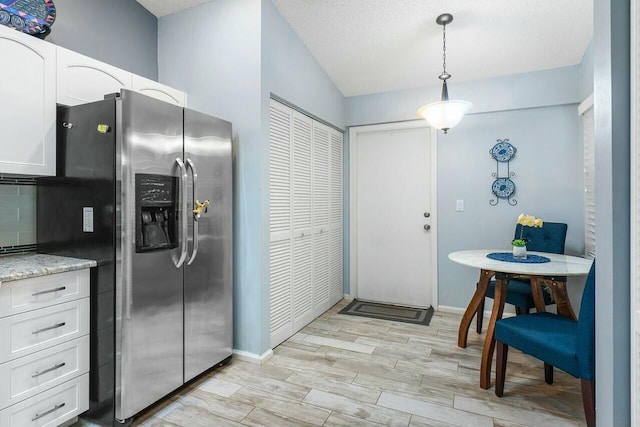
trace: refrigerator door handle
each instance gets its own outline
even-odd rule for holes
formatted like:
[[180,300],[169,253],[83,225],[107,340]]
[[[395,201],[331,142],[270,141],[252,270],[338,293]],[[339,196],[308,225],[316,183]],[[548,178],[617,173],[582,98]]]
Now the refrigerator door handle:
[[187,184],[187,172],[186,167],[182,160],[179,157],[175,160],[181,171],[181,189],[180,193],[182,209],[182,215],[181,220],[182,224],[181,255],[176,265],[176,268],[180,268],[187,258],[188,230],[187,209],[188,211],[187,194],[188,189]]
[[186,162],[189,169],[191,170],[193,182],[193,191],[192,198],[194,202],[193,219],[194,217],[193,226],[193,248],[192,253],[186,265],[191,265],[195,259],[197,255],[198,251],[198,244],[199,240],[198,233],[199,230],[198,219],[200,215],[196,207],[197,174],[195,166],[191,159],[187,158]]

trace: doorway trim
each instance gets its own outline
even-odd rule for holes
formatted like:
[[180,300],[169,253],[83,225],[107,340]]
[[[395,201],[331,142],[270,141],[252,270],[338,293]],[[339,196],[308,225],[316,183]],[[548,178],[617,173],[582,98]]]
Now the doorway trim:
[[430,262],[432,266],[429,278],[432,284],[431,289],[431,302],[434,309],[438,311],[438,267],[437,262],[438,258],[437,249],[438,231],[437,222],[438,218],[437,199],[437,131],[429,127],[426,121],[422,120],[407,121],[349,127],[349,257],[350,271],[349,275],[350,285],[350,298],[357,298],[358,293],[357,260],[357,179],[358,175],[357,166],[358,140],[359,135],[365,133],[424,128],[430,129],[430,175],[431,186],[430,190],[431,218],[431,231],[432,235],[430,252],[431,256]]

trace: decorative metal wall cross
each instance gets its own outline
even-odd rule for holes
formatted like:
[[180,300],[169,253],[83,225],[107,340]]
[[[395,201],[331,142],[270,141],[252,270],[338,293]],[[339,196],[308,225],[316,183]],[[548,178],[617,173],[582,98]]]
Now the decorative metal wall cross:
[[[518,203],[514,197],[516,190],[516,186],[511,178],[515,177],[515,172],[510,171],[510,160],[515,157],[517,150],[513,145],[509,143],[509,139],[497,139],[497,143],[488,151],[496,161],[496,172],[491,174],[495,179],[492,185],[492,192],[496,198],[489,200],[490,205],[496,206],[500,199],[506,199],[510,206],[514,206]],[[500,164],[506,163],[507,167],[506,175],[500,175]]]

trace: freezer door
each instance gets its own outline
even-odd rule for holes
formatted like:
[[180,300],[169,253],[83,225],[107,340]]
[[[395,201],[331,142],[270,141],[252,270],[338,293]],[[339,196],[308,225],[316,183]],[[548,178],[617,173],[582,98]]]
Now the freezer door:
[[[123,91],[116,109],[118,124],[116,138],[116,174],[119,186],[116,190],[116,370],[115,417],[119,420],[126,420],[183,384],[183,269],[177,267],[183,247],[180,243],[184,235],[181,226],[176,229],[177,236],[172,237],[179,245],[157,244],[159,237],[165,230],[169,221],[161,215],[182,217],[181,203],[170,203],[172,187],[176,197],[185,195],[180,190],[183,173],[177,161],[183,157],[183,112],[181,108],[129,91]],[[143,224],[148,225],[155,221],[155,230],[146,230],[155,244],[155,250],[136,242]]]
[[184,338],[185,352],[184,374],[186,382],[231,355],[232,347],[232,173],[231,146],[231,124],[204,114],[184,109],[185,159],[189,173],[189,205],[197,208],[195,200],[208,205],[200,214],[191,213],[189,224],[189,254],[185,269],[185,334]]

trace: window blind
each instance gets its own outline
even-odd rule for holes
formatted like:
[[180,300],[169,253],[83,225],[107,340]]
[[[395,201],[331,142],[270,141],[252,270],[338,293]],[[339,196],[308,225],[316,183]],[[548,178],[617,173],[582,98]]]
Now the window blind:
[[595,204],[595,152],[594,129],[594,113],[593,106],[590,106],[582,113],[583,129],[584,165],[584,206],[585,228],[584,232],[585,238],[585,256],[589,258],[595,258],[596,254]]

